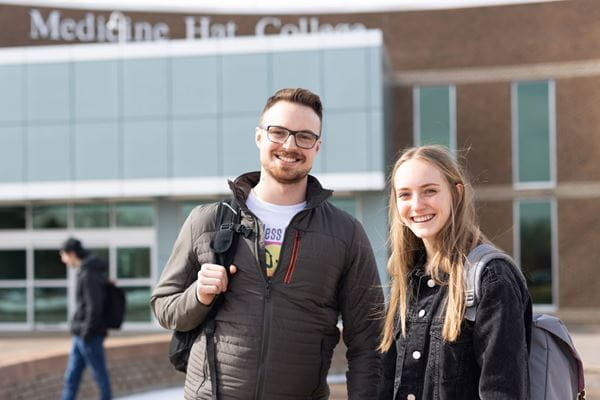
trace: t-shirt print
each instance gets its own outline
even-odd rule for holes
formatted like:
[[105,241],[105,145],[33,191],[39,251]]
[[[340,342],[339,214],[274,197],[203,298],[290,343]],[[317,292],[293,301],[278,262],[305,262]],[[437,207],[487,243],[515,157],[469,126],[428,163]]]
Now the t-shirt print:
[[269,278],[273,276],[279,264],[282,244],[284,240],[286,230],[291,220],[297,213],[305,208],[307,202],[291,205],[277,205],[266,202],[258,198],[252,189],[245,204],[258,217],[263,224],[264,228],[263,236],[265,249],[265,254],[266,274]]
[[285,227],[269,227],[265,226],[265,244],[266,272],[268,277],[272,277],[279,263],[280,253],[284,235],[285,231]]

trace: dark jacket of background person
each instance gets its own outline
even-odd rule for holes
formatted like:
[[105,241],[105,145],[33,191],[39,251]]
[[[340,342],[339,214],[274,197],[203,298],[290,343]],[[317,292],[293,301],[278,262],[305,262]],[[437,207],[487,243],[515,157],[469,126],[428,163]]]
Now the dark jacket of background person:
[[71,322],[71,332],[86,339],[94,335],[106,336],[107,329],[105,324],[103,315],[106,290],[106,285],[108,274],[108,264],[103,260],[94,256],[89,256],[82,260],[82,264],[77,273],[76,296],[76,309]]
[[[395,332],[395,344],[384,356],[384,383],[379,396],[380,400],[402,399],[445,400],[524,400],[529,398],[528,373],[528,347],[531,331],[531,303],[527,289],[519,278],[515,276],[511,266],[500,260],[493,260],[485,267],[482,277],[482,295],[474,323],[464,320],[461,329],[461,334],[455,342],[444,342],[442,335],[444,300],[447,294],[447,286],[428,286],[429,277],[424,275],[422,265],[415,268],[410,277],[413,298],[409,304],[406,339],[402,335],[400,329]],[[416,397],[408,397],[411,393]]]
[[[380,356],[376,350],[380,326],[375,310],[383,301],[379,279],[373,253],[363,228],[357,220],[327,202],[332,192],[322,188],[316,178],[308,177],[307,206],[294,217],[287,228],[278,267],[269,285],[264,270],[265,254],[262,225],[244,204],[252,187],[258,182],[259,173],[244,174],[230,186],[242,210],[242,224],[261,233],[248,238],[240,237],[233,264],[239,269],[229,283],[224,302],[216,315],[216,343],[219,399],[266,399],[270,400],[309,399],[326,399],[330,396],[326,378],[333,352],[340,335],[337,323],[340,312],[343,320],[343,338],[348,350],[349,369],[347,374],[350,399],[375,399],[380,381]],[[198,302],[196,294],[197,272],[202,264],[213,261],[210,243],[217,229],[215,222],[216,203],[194,209],[184,224],[174,246],[174,250],[152,295],[152,306],[159,323],[166,328],[184,331],[192,329],[202,322],[210,308]],[[186,376],[185,399],[211,399],[211,384],[205,357],[205,337],[201,335],[192,348]]]

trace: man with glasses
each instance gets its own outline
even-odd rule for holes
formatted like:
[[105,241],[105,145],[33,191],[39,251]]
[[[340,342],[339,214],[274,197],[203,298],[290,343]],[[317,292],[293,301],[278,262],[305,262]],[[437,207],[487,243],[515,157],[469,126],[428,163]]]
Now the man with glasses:
[[232,265],[221,266],[212,263],[211,241],[218,229],[214,220],[218,203],[194,209],[184,224],[161,278],[152,295],[152,306],[159,322],[168,329],[188,331],[203,323],[217,295],[223,293],[223,301],[215,314],[216,377],[211,378],[207,365],[206,336],[201,334],[192,348],[186,374],[185,399],[327,399],[330,394],[326,379],[340,331],[337,325],[340,317],[348,364],[347,381],[349,399],[375,399],[380,367],[376,348],[379,335],[378,309],[384,301],[372,250],[363,228],[357,220],[327,201],[332,192],[323,188],[309,173],[322,144],[322,106],[318,95],[304,89],[281,89],[268,99],[255,132],[255,141],[259,151],[261,170],[242,175],[229,185],[241,211],[241,223],[250,234],[240,237]]

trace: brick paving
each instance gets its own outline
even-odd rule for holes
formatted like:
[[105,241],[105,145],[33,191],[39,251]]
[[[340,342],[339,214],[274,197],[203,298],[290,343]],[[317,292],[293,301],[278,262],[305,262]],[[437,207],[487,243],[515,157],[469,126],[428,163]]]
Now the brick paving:
[[[21,364],[30,364],[36,360],[51,359],[62,355],[63,359],[70,349],[70,338],[66,333],[30,332],[23,333],[7,332],[0,332],[0,369]],[[600,399],[600,325],[591,327],[587,326],[569,326],[575,344],[584,362],[588,395],[588,399]],[[163,332],[152,333],[144,332],[132,333],[128,332],[116,334],[106,339],[106,347],[117,347],[129,344],[152,343],[167,340],[170,335]],[[339,374],[344,372],[345,367],[343,346],[340,345],[335,354],[332,369],[332,373]],[[347,399],[345,384],[336,383],[331,386],[331,400],[337,400]],[[55,365],[57,369],[63,370],[65,365]]]

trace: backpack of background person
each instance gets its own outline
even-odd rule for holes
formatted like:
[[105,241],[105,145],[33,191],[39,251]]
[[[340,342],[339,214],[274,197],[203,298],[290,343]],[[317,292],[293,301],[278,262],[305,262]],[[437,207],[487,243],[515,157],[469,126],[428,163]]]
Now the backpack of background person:
[[107,328],[114,329],[120,329],[125,316],[126,304],[126,298],[124,290],[118,287],[112,281],[107,281],[106,286],[106,294],[104,308],[104,318]]
[[[550,315],[533,313],[531,340],[529,352],[529,375],[531,400],[578,400],[585,399],[585,387],[582,361],[576,350],[566,327],[562,321],[556,317]],[[511,257],[489,244],[481,244],[470,252],[465,263],[466,303],[465,318],[470,321],[475,321],[476,310],[480,297],[481,276],[486,265],[493,259],[502,259],[512,266],[514,272],[526,285],[526,281],[522,272]]]

